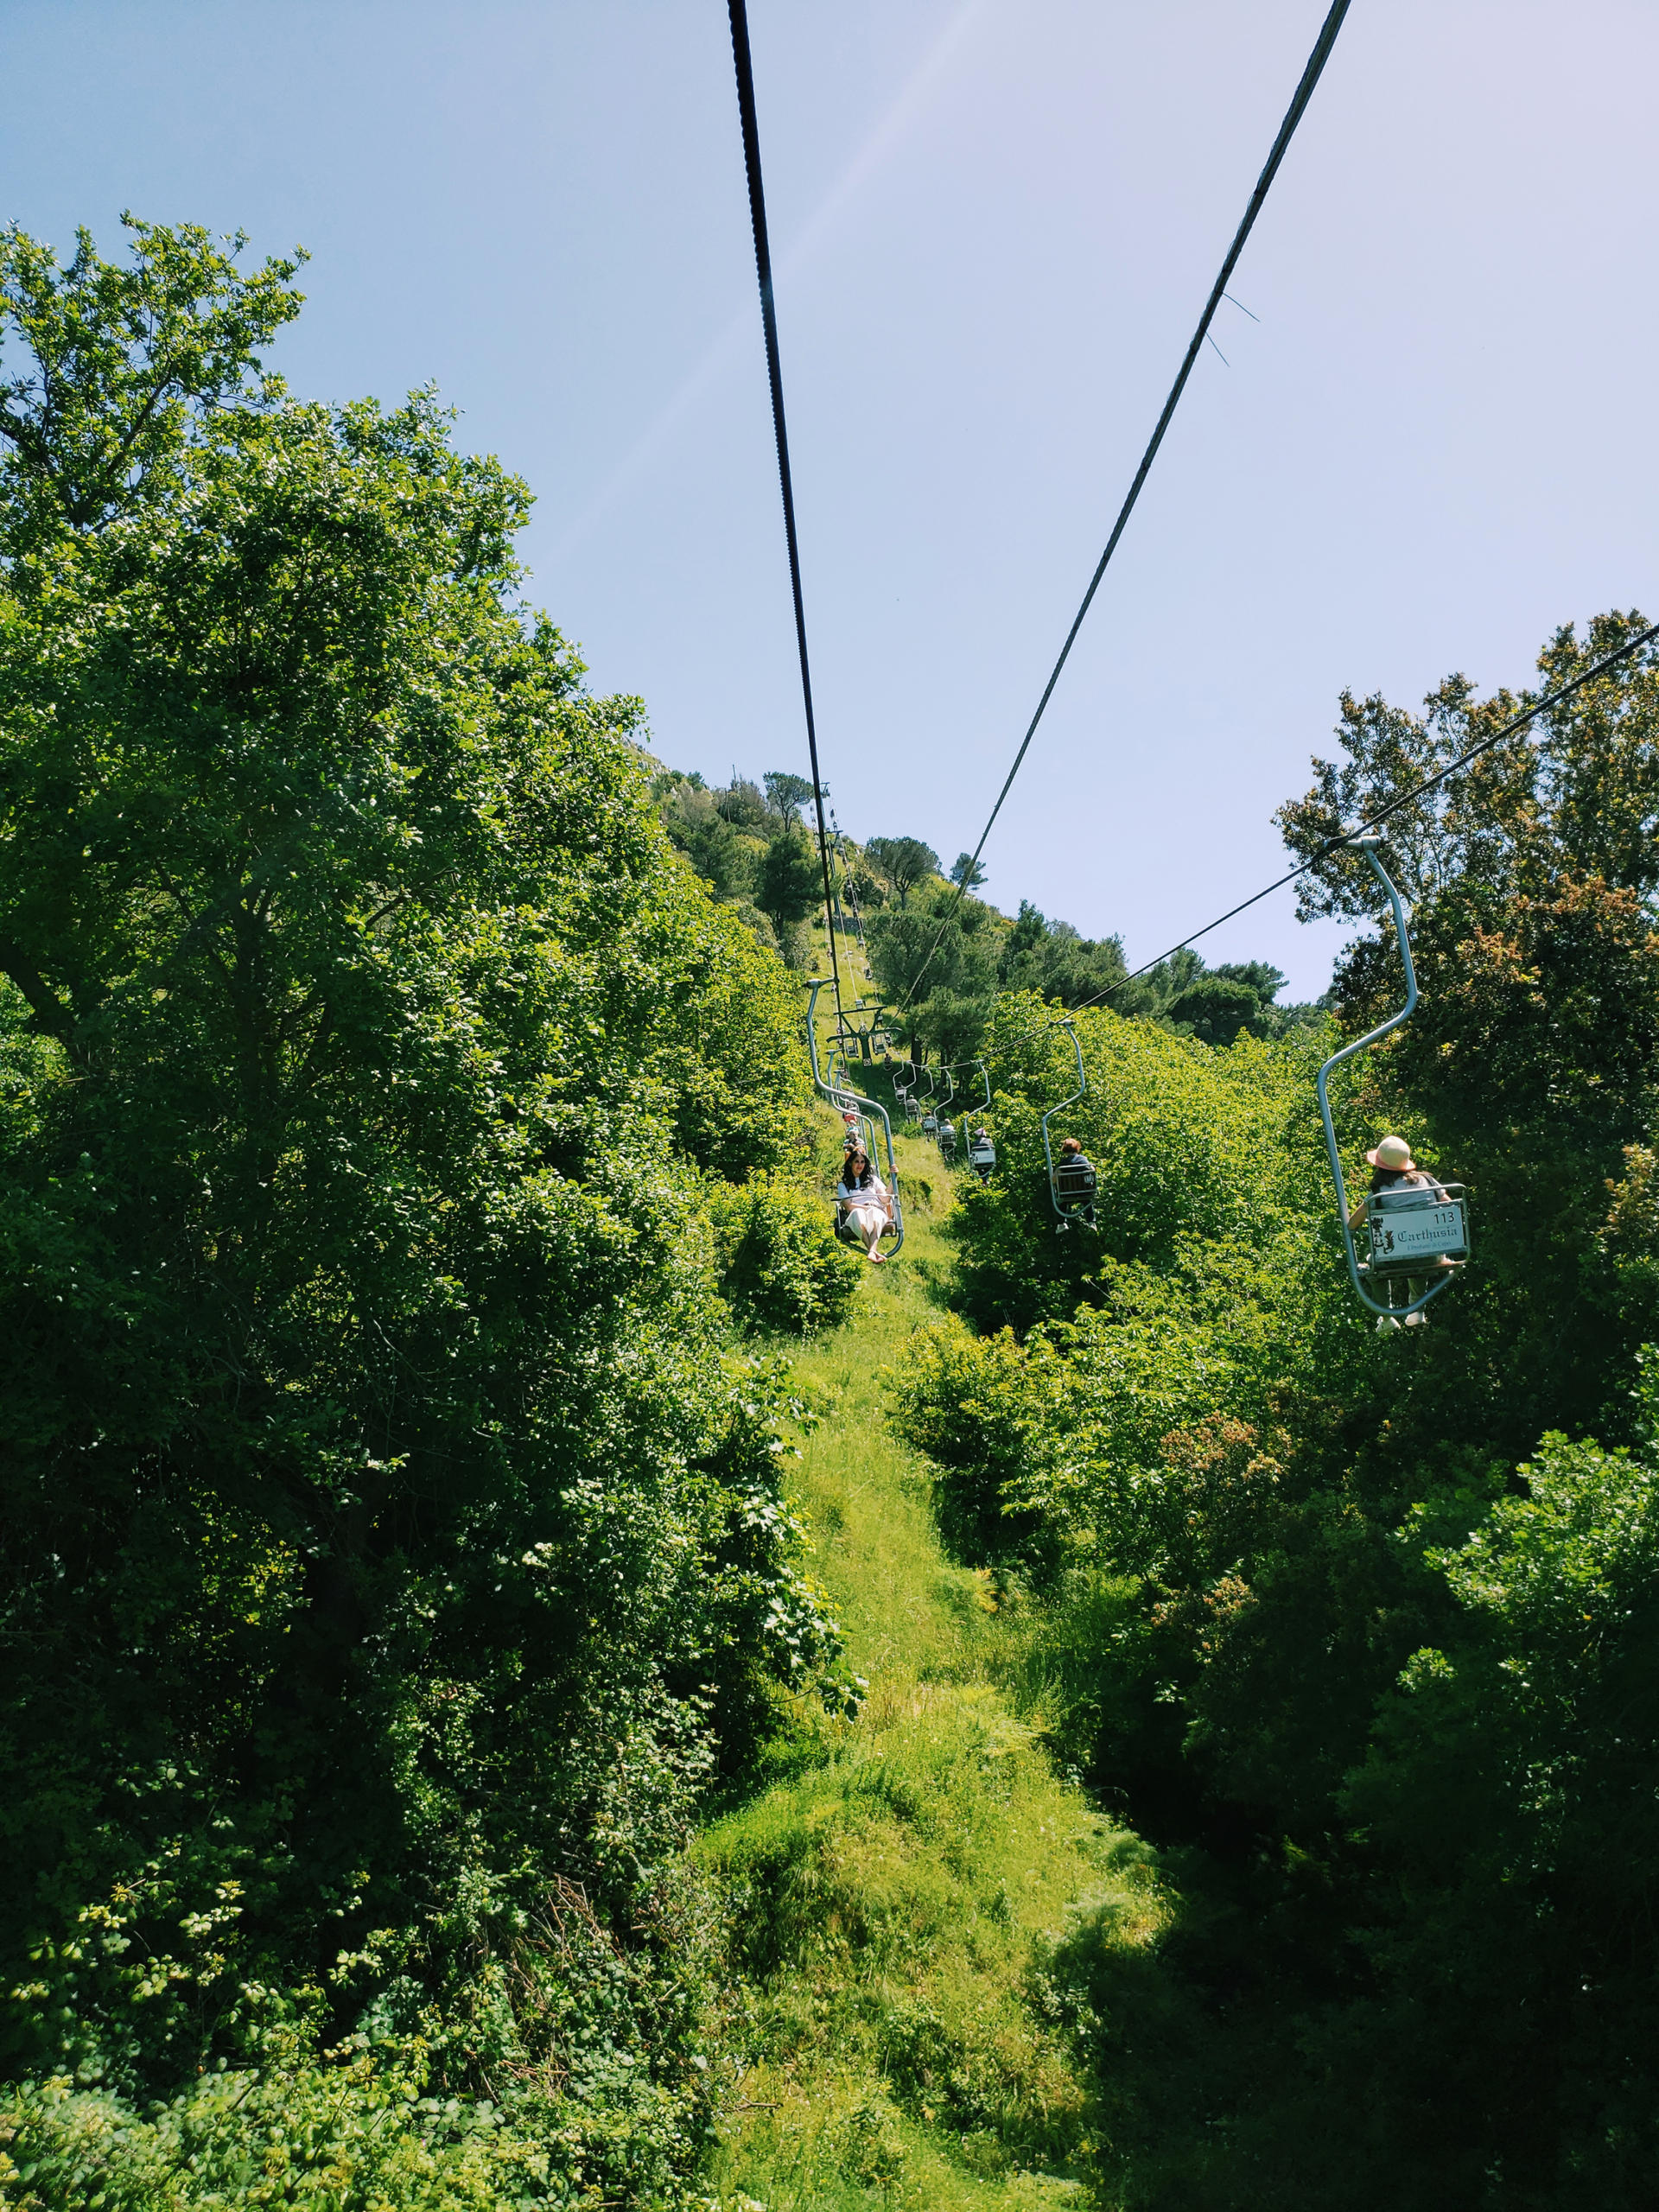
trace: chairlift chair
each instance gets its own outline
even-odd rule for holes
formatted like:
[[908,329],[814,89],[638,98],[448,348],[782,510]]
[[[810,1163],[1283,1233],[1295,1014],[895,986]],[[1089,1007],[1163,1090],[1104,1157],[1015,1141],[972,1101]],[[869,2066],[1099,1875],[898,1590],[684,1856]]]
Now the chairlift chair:
[[[874,1162],[878,1157],[876,1132],[879,1123],[881,1149],[885,1155],[892,1212],[881,1232],[881,1241],[893,1240],[888,1257],[896,1256],[904,1242],[905,1228],[899,1182],[896,1169],[890,1118],[881,1103],[856,1091],[849,1081],[833,1084],[820,1070],[815,1009],[825,979],[815,976],[810,980],[806,1027],[810,1070],[815,1087],[839,1111],[853,1110],[858,1114],[865,1151]],[[844,1233],[845,1225],[838,1207],[836,1214],[837,1233]]]
[[988,1125],[979,1118],[988,1113],[991,1104],[991,1091],[988,1070],[982,1058],[969,1064],[976,1074],[983,1097],[974,1102],[972,1114],[964,1116],[964,1125],[969,1128],[967,1160],[983,1182],[988,1180],[996,1164],[995,1142]]
[[1050,1124],[1056,1116],[1067,1112],[1087,1095],[1087,1081],[1079,1042],[1069,1017],[1050,1025],[1063,1029],[1071,1040],[1076,1060],[1077,1089],[1043,1115],[1041,1127],[1052,1205],[1062,1231],[1079,1226],[1095,1228],[1094,1208],[1098,1180],[1096,1168],[1085,1159],[1064,1159],[1057,1163],[1052,1153]]
[[[1389,900],[1406,982],[1406,1002],[1399,1011],[1330,1057],[1319,1070],[1316,1086],[1351,1282],[1363,1304],[1385,1320],[1401,1321],[1421,1311],[1454,1280],[1452,1266],[1466,1261],[1470,1250],[1465,1192],[1459,1183],[1410,1186],[1369,1194],[1366,1203],[1367,1255],[1362,1259],[1357,1252],[1328,1091],[1329,1077],[1336,1068],[1402,1025],[1415,1011],[1419,995],[1402,896],[1377,855],[1383,838],[1374,833],[1355,836],[1348,842],[1363,852]],[[1407,1304],[1377,1303],[1367,1285],[1391,1290],[1394,1281],[1410,1277],[1428,1278],[1422,1294]]]

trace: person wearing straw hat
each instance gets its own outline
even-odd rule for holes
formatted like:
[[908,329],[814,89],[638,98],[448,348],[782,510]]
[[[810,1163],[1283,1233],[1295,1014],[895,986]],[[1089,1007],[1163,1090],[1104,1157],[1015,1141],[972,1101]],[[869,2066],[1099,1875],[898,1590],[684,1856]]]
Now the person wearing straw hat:
[[[1426,1188],[1443,1198],[1446,1194],[1442,1185],[1415,1164],[1408,1140],[1392,1133],[1382,1138],[1376,1147],[1364,1155],[1373,1171],[1367,1199],[1362,1199],[1349,1215],[1350,1230],[1363,1228],[1367,1221],[1369,1198],[1382,1192],[1412,1187]],[[1379,1332],[1398,1329],[1402,1322],[1390,1314],[1380,1315],[1376,1325]],[[1421,1311],[1403,1315],[1405,1326],[1424,1326],[1427,1317]],[[1416,1279],[1406,1279],[1404,1304],[1412,1304],[1417,1294]],[[1399,1278],[1384,1278],[1383,1294],[1390,1305],[1395,1304],[1394,1284]],[[1443,1256],[1434,1263],[1439,1269],[1449,1268],[1455,1263]]]

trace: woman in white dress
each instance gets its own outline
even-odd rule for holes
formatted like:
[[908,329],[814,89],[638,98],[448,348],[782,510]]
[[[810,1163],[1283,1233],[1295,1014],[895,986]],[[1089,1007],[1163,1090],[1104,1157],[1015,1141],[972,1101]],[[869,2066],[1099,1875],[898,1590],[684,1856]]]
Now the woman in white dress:
[[848,1152],[836,1196],[842,1220],[851,1223],[871,1262],[880,1263],[885,1256],[878,1249],[880,1234],[891,1220],[892,1203],[888,1191],[861,1146]]

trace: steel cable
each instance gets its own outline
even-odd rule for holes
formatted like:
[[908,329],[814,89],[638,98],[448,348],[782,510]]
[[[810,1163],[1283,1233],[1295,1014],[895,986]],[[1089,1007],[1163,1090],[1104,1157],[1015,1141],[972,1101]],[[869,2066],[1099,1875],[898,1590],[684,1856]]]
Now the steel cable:
[[[1364,820],[1325,840],[1311,858],[1157,956],[1065,1012],[1073,1013],[1096,1005],[1257,903],[1307,874],[1332,854],[1370,831],[1416,799],[1434,790],[1455,772],[1491,749],[1659,637],[1659,623],[1656,623],[1592,664],[1577,677],[1540,700],[1439,770],[1389,800]],[[1033,1030],[1008,1041],[1010,1046],[1042,1033]]]
[[755,99],[745,0],[728,0],[730,27],[784,516],[824,901],[825,920],[838,1022],[842,1011],[822,779],[820,773],[772,270],[766,212]]
[[1350,0],[1333,0],[1172,387],[1094,572],[956,895],[947,907],[933,942],[912,981],[899,1014],[908,1009],[972,876],[991,830],[1023,762],[1101,582],[1132,513],[1243,248],[1326,63],[1350,4]]

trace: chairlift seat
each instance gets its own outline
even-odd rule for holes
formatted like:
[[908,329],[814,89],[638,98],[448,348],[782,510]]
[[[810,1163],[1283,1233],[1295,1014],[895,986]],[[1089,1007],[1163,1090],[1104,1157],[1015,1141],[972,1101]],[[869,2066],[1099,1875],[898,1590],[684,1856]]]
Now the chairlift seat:
[[996,1156],[994,1143],[988,1141],[970,1144],[968,1155],[970,1164],[977,1167],[995,1167]]
[[1372,1194],[1368,1199],[1366,1219],[1370,1237],[1370,1272],[1375,1274],[1422,1273],[1443,1259],[1454,1262],[1466,1261],[1469,1252],[1466,1213],[1462,1185],[1411,1186]]
[[1057,1199],[1063,1205],[1078,1205],[1091,1203],[1096,1196],[1097,1186],[1097,1174],[1093,1164],[1082,1160],[1065,1160],[1057,1165],[1054,1171],[1054,1188]]

